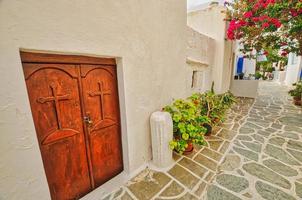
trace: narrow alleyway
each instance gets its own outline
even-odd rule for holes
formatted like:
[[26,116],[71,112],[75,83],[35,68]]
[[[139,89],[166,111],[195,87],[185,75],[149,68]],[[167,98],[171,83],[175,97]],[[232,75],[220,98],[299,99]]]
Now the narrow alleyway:
[[207,147],[196,147],[194,153],[189,156],[173,155],[176,163],[168,172],[156,172],[149,169],[145,170],[132,180],[115,192],[109,195],[105,199],[178,199],[238,200],[243,199],[293,200],[302,198],[302,109],[292,105],[291,99],[287,94],[288,88],[272,82],[260,82],[259,97],[255,100],[241,98],[229,113],[227,119],[222,127],[216,128],[212,136],[207,138],[208,142]]

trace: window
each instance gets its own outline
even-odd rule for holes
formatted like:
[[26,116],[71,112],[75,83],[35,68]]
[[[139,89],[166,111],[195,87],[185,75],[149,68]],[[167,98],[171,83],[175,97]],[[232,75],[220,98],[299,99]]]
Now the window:
[[192,77],[192,81],[191,88],[196,88],[198,80],[198,71],[193,71]]

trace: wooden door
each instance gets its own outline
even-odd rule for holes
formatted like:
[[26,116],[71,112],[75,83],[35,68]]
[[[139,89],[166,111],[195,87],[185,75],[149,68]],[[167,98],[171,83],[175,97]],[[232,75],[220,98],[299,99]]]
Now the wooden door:
[[45,171],[52,199],[60,200],[71,199],[77,199],[111,178],[123,170],[121,147],[121,141],[119,115],[119,109],[115,61],[112,59],[103,59],[80,56],[69,56],[45,54],[26,53],[22,52],[21,55],[26,83],[33,117],[42,157]]
[[78,87],[78,75],[76,65],[60,64],[31,64],[25,63],[23,64],[27,88],[29,97],[34,121],[43,161],[46,174],[52,199],[74,199],[81,196],[91,189],[86,152],[81,110],[80,93]]
[[98,186],[105,182],[123,170],[121,146],[119,111],[117,85],[116,72],[114,67],[103,66],[99,65],[89,65],[81,65],[81,72],[83,93],[85,108],[85,115],[89,118],[90,122],[88,126],[88,136],[90,144],[90,150],[93,175],[95,186]]

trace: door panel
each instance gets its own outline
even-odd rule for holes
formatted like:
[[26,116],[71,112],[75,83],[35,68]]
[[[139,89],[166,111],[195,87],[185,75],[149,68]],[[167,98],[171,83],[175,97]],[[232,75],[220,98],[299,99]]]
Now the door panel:
[[121,150],[120,147],[121,146],[120,141],[119,131],[120,127],[116,124],[117,125],[110,126],[106,128],[91,132],[93,133],[90,136],[91,147],[92,163],[94,178],[95,183],[96,187],[99,186],[108,180],[112,178],[123,170]]
[[78,87],[77,69],[75,65],[61,64],[33,64],[23,63],[24,72],[34,121],[43,161],[44,166],[50,190],[52,199],[74,199],[84,195],[91,189],[85,145],[80,98],[80,93]]
[[102,184],[119,173],[123,170],[119,107],[115,59],[89,57],[83,56],[73,56],[37,53],[21,52],[23,67],[30,103],[40,149],[51,195],[52,200],[64,200],[77,199],[83,196],[96,187]]
[[81,72],[84,102],[86,115],[91,119],[92,123],[87,126],[89,136],[91,160],[92,164],[94,180],[97,187],[122,171],[123,167],[120,129],[119,110],[116,73],[114,66],[88,65],[81,65]]

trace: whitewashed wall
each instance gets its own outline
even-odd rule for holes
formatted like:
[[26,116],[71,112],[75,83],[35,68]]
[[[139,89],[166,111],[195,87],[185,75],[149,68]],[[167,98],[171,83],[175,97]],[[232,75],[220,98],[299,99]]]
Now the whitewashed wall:
[[28,100],[19,52],[20,48],[76,54],[118,57],[118,68],[119,90],[121,109],[123,144],[125,171],[129,174],[134,172],[151,159],[151,149],[149,119],[152,112],[160,109],[174,98],[184,97],[187,93],[187,76],[188,68],[185,63],[186,57],[186,0],[154,0],[150,1],[134,0],[115,1],[111,0],[50,0],[21,0],[1,0],[0,5],[0,71],[1,77],[0,86],[0,199],[19,200],[42,200],[50,198]]
[[[188,81],[187,86],[190,86],[186,91],[190,93],[199,92],[203,92],[210,89],[213,78],[212,75],[212,70],[214,62],[215,43],[214,39],[200,33],[189,27],[187,27],[187,48],[186,52],[187,64],[188,68],[190,69],[188,73]],[[197,73],[195,77],[193,77],[193,73]],[[192,84],[193,81],[193,86]]]
[[245,58],[244,60],[243,71],[247,77],[248,76],[251,74],[255,74],[256,70],[256,60],[254,59]]
[[286,70],[285,84],[289,86],[290,86],[298,81],[300,77],[300,73],[302,68],[302,57],[300,56],[298,57],[296,56],[292,53],[290,53],[288,57],[288,62]]
[[195,30],[201,33],[214,39],[215,41],[214,62],[212,70],[212,74],[216,74],[213,76],[213,80],[215,83],[215,90],[219,93],[229,90],[232,72],[232,57],[233,47],[232,42],[226,40],[226,27],[227,29],[225,18],[225,7],[218,5],[211,5],[209,7],[194,11],[188,13],[187,18],[187,24]]

